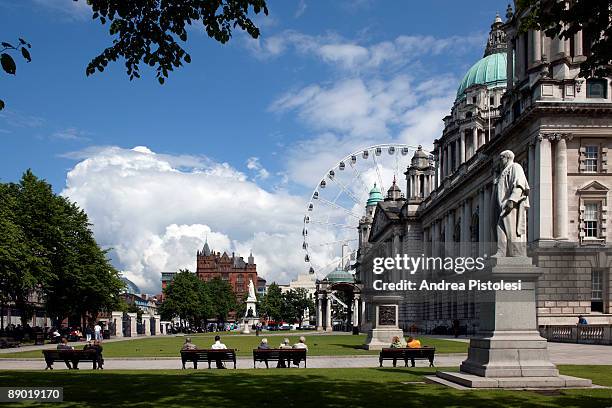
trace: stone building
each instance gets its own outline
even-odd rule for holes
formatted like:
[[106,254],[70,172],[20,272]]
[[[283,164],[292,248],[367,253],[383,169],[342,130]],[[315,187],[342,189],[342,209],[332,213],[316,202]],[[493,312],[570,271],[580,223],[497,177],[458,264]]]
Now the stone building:
[[240,257],[232,253],[231,257],[226,253],[215,252],[210,250],[208,243],[206,242],[202,250],[197,252],[197,262],[196,273],[199,278],[205,282],[218,277],[225,281],[229,282],[238,300],[242,300],[244,296],[248,293],[249,280],[253,280],[254,284],[258,282],[256,266],[253,255],[251,253],[245,263],[244,257]]
[[[607,200],[612,181],[607,158],[608,148],[612,146],[612,106],[610,78],[579,78],[579,65],[590,51],[590,41],[579,32],[572,39],[548,38],[540,31],[518,32],[518,16],[509,8],[506,23],[498,15],[492,25],[483,58],[471,67],[460,84],[450,114],[444,118],[444,129],[430,156],[419,149],[407,171],[406,199],[394,199],[398,194],[389,192],[387,200],[366,205],[366,215],[359,226],[360,246],[357,267],[357,278],[363,283],[366,302],[372,294],[372,257],[398,254],[464,257],[488,256],[494,253],[495,239],[492,192],[500,152],[508,150],[515,152],[515,161],[523,166],[531,187],[527,229],[529,254],[544,271],[537,288],[538,325],[575,324],[579,315],[584,315],[590,323],[612,324],[612,228],[607,228]],[[474,293],[402,293],[404,300],[400,308],[399,325],[405,329],[415,326],[425,331],[442,325],[450,326],[455,319],[470,332],[478,328],[478,305]],[[370,308],[366,306],[361,328],[367,330],[374,316]],[[401,277],[392,271],[381,279],[396,281]]]

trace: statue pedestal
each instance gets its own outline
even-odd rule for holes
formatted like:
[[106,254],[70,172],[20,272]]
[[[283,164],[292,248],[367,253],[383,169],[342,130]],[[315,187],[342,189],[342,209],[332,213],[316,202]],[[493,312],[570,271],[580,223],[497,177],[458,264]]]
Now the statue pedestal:
[[246,334],[251,334],[251,326],[259,321],[257,317],[257,311],[256,307],[257,303],[257,299],[250,294],[246,301],[246,316],[242,320],[242,328],[241,333]]
[[384,348],[389,347],[392,342],[392,337],[397,336],[403,339],[403,330],[399,328],[398,322],[399,320],[399,303],[403,298],[400,296],[373,296],[372,303],[375,308],[375,320],[373,326],[368,332],[368,336],[363,348],[370,350],[378,350]]
[[506,257],[504,258],[492,258],[488,270],[479,278],[485,281],[513,283],[521,280],[521,290],[482,291],[478,293],[480,308],[480,330],[476,337],[471,339],[467,359],[461,363],[460,373],[438,372],[437,377],[469,387],[480,388],[560,387],[573,386],[591,386],[591,380],[560,376],[554,364],[550,362],[547,346],[547,340],[541,337],[537,329],[535,289],[540,270],[531,263],[531,259],[526,257]]

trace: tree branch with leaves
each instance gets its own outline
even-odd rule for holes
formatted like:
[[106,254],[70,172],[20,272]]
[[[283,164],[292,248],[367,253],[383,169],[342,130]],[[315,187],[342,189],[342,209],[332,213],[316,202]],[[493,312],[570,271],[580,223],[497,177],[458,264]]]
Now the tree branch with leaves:
[[[7,42],[1,42],[0,55],[0,65],[5,73],[11,75],[16,75],[17,64],[11,54],[20,53],[21,55],[28,63],[31,62],[31,56],[29,50],[31,48],[31,44],[19,37],[17,46]],[[0,98],[0,110],[4,109],[6,103]]]
[[97,71],[102,72],[108,64],[121,58],[125,59],[126,72],[130,79],[140,78],[140,62],[157,70],[156,76],[160,84],[164,83],[170,72],[186,63],[191,63],[191,57],[178,42],[187,42],[188,37],[187,28],[194,24],[202,24],[208,36],[223,44],[231,39],[233,29],[240,28],[253,38],[258,38],[261,33],[249,16],[250,9],[256,14],[262,12],[267,15],[268,11],[265,0],[184,0],[178,1],[156,0],[127,1],[123,0],[87,0],[93,11],[93,19],[97,20],[103,25],[109,24],[109,34],[113,37],[113,45],[107,48],[89,63],[85,71],[88,76],[93,74]]
[[[518,0],[517,5],[517,13],[521,16],[520,29],[523,33],[530,29],[544,31],[547,36],[551,38],[558,36],[564,39],[571,39],[577,32],[582,31],[583,38],[589,43],[590,51],[580,66],[580,76],[585,78],[595,76],[601,77],[612,75],[612,68],[610,64],[612,60],[612,2],[608,0],[576,0],[570,1],[548,0]],[[522,13],[527,10],[523,16]]]

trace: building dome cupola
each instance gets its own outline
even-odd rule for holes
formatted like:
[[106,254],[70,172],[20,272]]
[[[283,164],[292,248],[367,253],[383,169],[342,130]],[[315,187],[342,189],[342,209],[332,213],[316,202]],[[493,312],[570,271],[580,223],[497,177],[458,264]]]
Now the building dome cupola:
[[414,155],[411,160],[411,168],[426,169],[430,167],[431,163],[430,155],[423,150],[421,145],[419,145]]
[[507,45],[506,34],[502,27],[503,23],[498,13],[497,12],[494,22],[492,24],[484,54],[484,58],[492,54],[504,52],[504,54],[507,50]]
[[368,207],[372,206],[376,206],[378,202],[380,202],[384,200],[384,198],[380,190],[375,183],[373,187],[370,191],[366,206]]
[[398,185],[397,186],[395,175],[391,187],[388,189],[387,193],[387,197],[384,201],[393,201],[402,200],[405,198],[404,197]]
[[457,99],[459,100],[464,98],[467,89],[475,85],[483,85],[490,89],[496,88],[505,87],[507,82],[507,43],[506,34],[503,28],[503,23],[498,14],[492,24],[483,58],[474,64],[465,75],[458,88],[457,93]]

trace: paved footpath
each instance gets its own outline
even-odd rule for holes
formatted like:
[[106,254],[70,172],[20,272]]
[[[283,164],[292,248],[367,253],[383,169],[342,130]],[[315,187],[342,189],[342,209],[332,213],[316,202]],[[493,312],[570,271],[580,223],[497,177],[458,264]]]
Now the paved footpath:
[[[556,364],[605,365],[612,365],[612,346],[557,343],[548,343],[552,362]],[[153,358],[147,359],[125,358],[105,358],[105,369],[157,370],[166,369],[177,369],[181,368],[180,358]],[[371,356],[314,356],[308,357],[308,368],[342,368],[379,367],[378,355]],[[43,370],[45,366],[43,359],[4,359],[0,360],[0,370]],[[465,354],[436,354],[435,365],[439,367],[449,367],[458,366],[468,356]],[[237,369],[253,369],[253,358],[241,357],[237,359]],[[421,367],[427,367],[429,362],[416,360],[416,366]],[[67,369],[62,363],[54,363],[54,369]],[[91,369],[91,364],[82,362],[81,369]],[[199,368],[207,368],[207,363],[200,363]],[[257,363],[257,368],[265,368],[264,363]],[[392,362],[386,361],[384,366],[390,366]],[[226,364],[230,369],[234,364]]]

